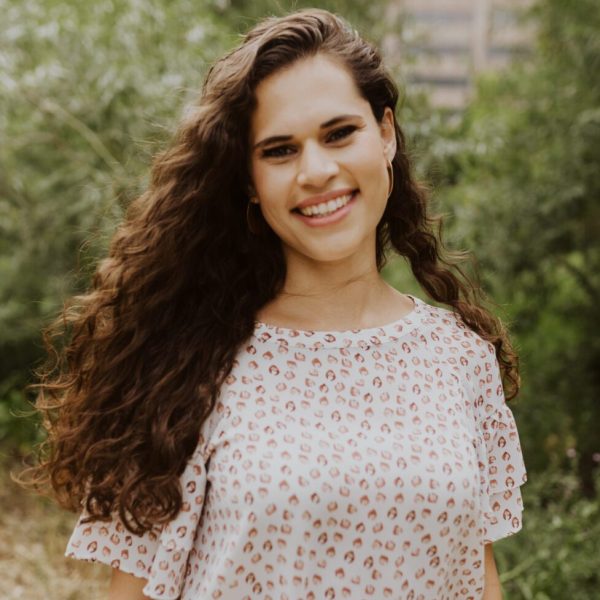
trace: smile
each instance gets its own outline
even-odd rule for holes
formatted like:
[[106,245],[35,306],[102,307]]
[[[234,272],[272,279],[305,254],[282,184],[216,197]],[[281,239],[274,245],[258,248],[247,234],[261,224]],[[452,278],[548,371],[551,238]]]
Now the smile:
[[337,223],[346,217],[351,211],[356,202],[358,194],[358,189],[351,193],[326,202],[301,209],[294,209],[292,212],[302,221],[307,225],[314,227],[326,226]]
[[314,205],[304,208],[299,208],[298,211],[305,216],[324,216],[332,214],[350,202],[354,193],[351,193],[344,196],[320,204]]

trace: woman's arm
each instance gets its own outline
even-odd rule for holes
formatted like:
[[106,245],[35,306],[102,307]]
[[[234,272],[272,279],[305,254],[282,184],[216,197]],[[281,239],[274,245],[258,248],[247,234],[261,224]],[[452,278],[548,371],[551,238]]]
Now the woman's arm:
[[109,591],[108,600],[147,600],[147,596],[143,595],[142,591],[147,582],[145,579],[138,578],[132,575],[113,568],[112,576]]
[[484,589],[483,600],[503,600],[501,585],[495,562],[492,545],[493,544],[489,543],[484,545],[485,552],[484,561]]

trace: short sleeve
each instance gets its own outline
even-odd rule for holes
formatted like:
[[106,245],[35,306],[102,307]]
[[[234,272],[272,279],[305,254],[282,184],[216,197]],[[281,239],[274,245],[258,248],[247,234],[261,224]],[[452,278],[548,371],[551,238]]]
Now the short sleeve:
[[148,581],[142,592],[151,599],[176,600],[180,596],[186,574],[188,558],[193,545],[203,506],[206,483],[206,469],[202,453],[199,445],[188,462],[181,478],[182,496],[183,502],[181,511],[175,518],[157,531],[152,531],[140,536],[133,534],[124,528],[123,523],[116,514],[111,522],[81,523],[86,516],[85,511],[81,514],[68,543],[65,556],[84,560],[100,562]]
[[483,347],[476,365],[474,381],[476,402],[477,438],[481,500],[484,517],[483,529],[484,543],[490,543],[518,532],[522,527],[523,502],[520,487],[528,480],[516,424],[513,414],[505,400],[499,365],[493,344],[482,339]]

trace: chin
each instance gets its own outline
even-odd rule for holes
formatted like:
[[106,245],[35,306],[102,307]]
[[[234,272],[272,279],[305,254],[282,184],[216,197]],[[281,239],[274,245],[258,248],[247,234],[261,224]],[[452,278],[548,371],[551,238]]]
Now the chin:
[[307,254],[308,257],[317,262],[321,262],[325,263],[330,262],[339,262],[350,258],[359,251],[359,247],[353,247],[342,250],[338,247],[330,249],[331,251],[321,248],[318,252]]
[[339,231],[337,235],[323,236],[320,242],[310,240],[310,242],[302,247],[287,245],[287,252],[290,257],[299,256],[315,262],[326,263],[340,262],[367,251],[370,246],[365,243],[365,239],[358,236],[347,235],[350,232],[344,232],[341,236]]

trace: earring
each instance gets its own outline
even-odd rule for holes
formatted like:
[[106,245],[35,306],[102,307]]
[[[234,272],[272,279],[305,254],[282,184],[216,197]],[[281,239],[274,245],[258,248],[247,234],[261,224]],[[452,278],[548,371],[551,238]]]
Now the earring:
[[392,162],[388,159],[386,168],[389,173],[390,184],[387,199],[389,199],[392,193],[394,186],[394,174]]

